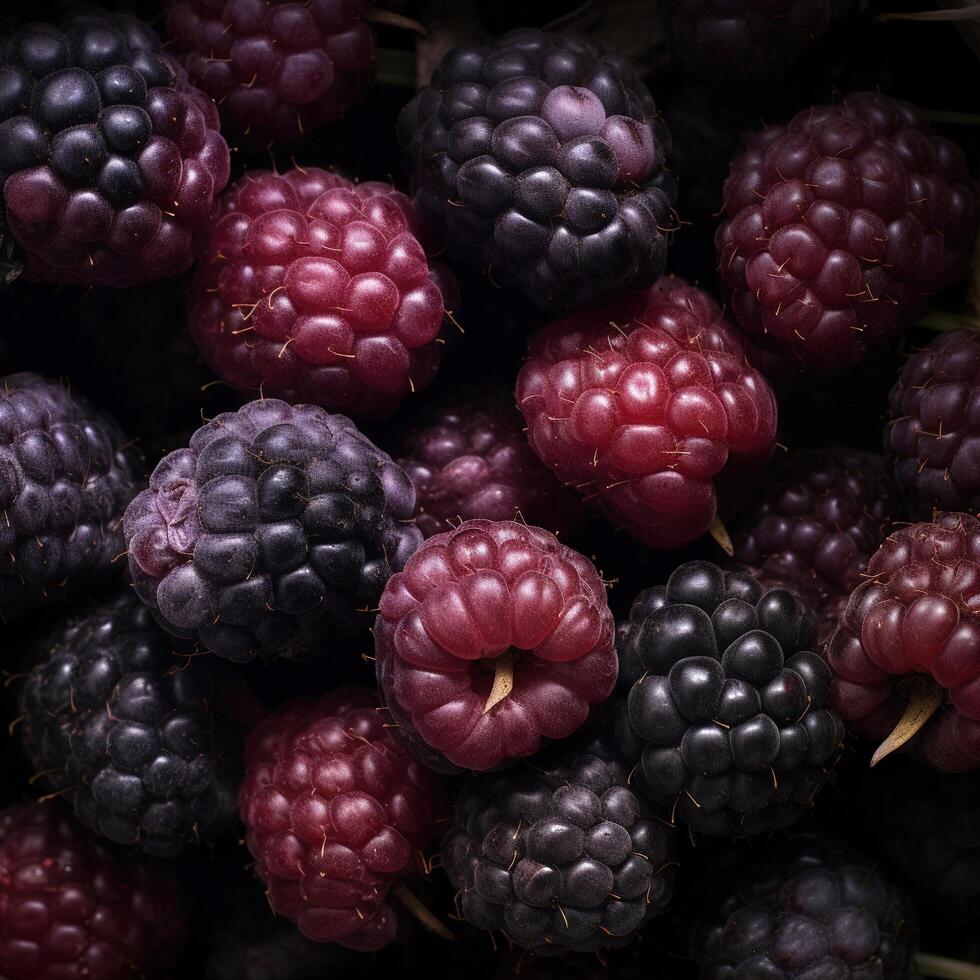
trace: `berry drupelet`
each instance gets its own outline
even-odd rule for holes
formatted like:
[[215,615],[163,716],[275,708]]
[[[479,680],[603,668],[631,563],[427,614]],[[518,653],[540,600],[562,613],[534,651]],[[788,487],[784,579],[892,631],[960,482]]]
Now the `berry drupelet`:
[[670,902],[673,889],[674,833],[629,789],[626,766],[600,745],[582,747],[574,742],[503,772],[472,777],[463,787],[455,807],[455,823],[442,842],[442,864],[458,892],[457,905],[463,917],[479,928],[502,931],[509,942],[548,957],[571,951],[593,951],[625,945]]
[[403,441],[398,461],[415,486],[417,502],[416,522],[425,537],[451,530],[462,520],[520,520],[559,533],[565,531],[578,519],[581,509],[575,496],[564,489],[529,447],[520,416],[510,396],[490,392],[469,403],[460,402],[433,412],[414,428]]
[[0,614],[8,619],[60,594],[74,594],[113,575],[113,561],[126,550],[122,530],[123,511],[136,490],[142,463],[115,423],[66,386],[25,372],[0,378]]
[[273,143],[293,144],[320,126],[339,119],[364,91],[375,59],[375,46],[370,27],[362,21],[366,0],[314,0],[310,2],[253,2],[246,0],[168,0],[167,33],[192,82],[219,104],[223,126],[245,145],[259,150]]
[[[919,980],[914,961],[918,940],[915,910],[905,895],[881,877],[875,869],[856,856],[840,852],[828,842],[813,835],[803,835],[796,840],[746,852],[728,884],[727,893],[712,920],[703,920],[693,935],[692,950],[703,980],[780,980],[791,977],[809,980]],[[713,877],[716,871],[709,866],[707,874]]]
[[887,480],[883,459],[872,454],[846,450],[796,451],[779,460],[764,477],[765,490],[760,500],[738,519],[733,536],[736,560],[747,567],[764,584],[796,591],[817,615],[818,638],[822,642],[829,639],[854,588],[860,584],[869,560],[884,540],[899,510]]
[[748,836],[789,825],[803,815],[824,782],[842,741],[843,725],[826,706],[831,678],[824,661],[812,651],[816,633],[812,615],[792,593],[777,589],[768,591],[747,573],[727,572],[708,562],[696,561],[679,566],[665,586],[644,591],[634,601],[629,620],[616,631],[623,679],[634,683],[613,714],[618,748],[637,763],[633,779],[636,790],[695,830],[706,834]]
[[245,751],[246,773],[240,792],[240,812],[247,829],[246,841],[274,912],[294,921],[307,938],[363,950],[376,950],[393,940],[398,920],[387,898],[401,877],[425,866],[421,853],[446,817],[448,807],[441,779],[413,759],[391,728],[372,691],[343,687],[320,698],[291,701],[249,733]]
[[165,628],[232,660],[245,661],[258,656],[309,656],[327,647],[330,634],[352,633],[368,622],[363,610],[375,605],[391,572],[400,569],[422,540],[413,520],[415,493],[405,474],[345,417],[331,415],[317,407],[267,399],[248,403],[236,412],[220,414],[193,434],[188,447],[169,454],[155,468],[148,488],[135,498],[125,513],[124,528],[134,586]]
[[536,304],[551,309],[582,305],[652,281],[663,272],[675,187],[664,167],[670,139],[649,91],[624,61],[589,39],[525,28],[500,37],[488,47],[462,46],[450,51],[434,71],[431,84],[405,107],[399,121],[400,138],[409,160],[416,203],[428,230],[450,254],[486,271],[494,282],[518,285]]
[[706,81],[723,85],[743,83],[762,84],[777,81],[815,40],[829,30],[834,16],[835,0],[688,0],[666,0],[664,13],[674,49],[686,72]]
[[910,517],[928,522],[936,510],[978,513],[980,509],[980,336],[967,330],[942,334],[910,357],[890,394],[890,418],[885,438],[885,452],[893,466],[894,479]]
[[312,403],[359,418],[376,419],[390,415],[410,392],[428,386],[439,366],[445,307],[455,305],[456,282],[444,265],[430,262],[417,237],[415,213],[410,200],[385,182],[355,184],[326,170],[297,168],[282,174],[259,171],[244,176],[221,197],[219,219],[193,282],[189,306],[190,329],[206,362],[227,383],[244,392]]
[[866,580],[854,591],[826,654],[834,675],[832,703],[854,733],[881,742],[873,762],[905,745],[934,768],[947,772],[980,769],[980,575],[980,521],[967,514],[940,514],[932,522],[901,527],[885,541],[869,562]]
[[675,549],[708,532],[717,510],[716,480],[732,461],[746,468],[765,462],[775,445],[777,411],[775,397],[764,377],[747,363],[745,342],[708,293],[674,278],[664,278],[648,290],[628,294],[603,309],[572,314],[549,325],[531,341],[528,360],[517,378],[517,401],[527,421],[529,444],[562,481],[596,499],[611,519],[650,547]]
[[911,324],[938,291],[961,277],[967,268],[976,225],[976,198],[962,150],[946,139],[932,135],[922,115],[912,105],[873,93],[856,93],[830,106],[815,106],[802,111],[786,125],[770,126],[752,136],[743,155],[734,163],[724,189],[726,219],[715,238],[722,278],[732,291],[732,311],[744,329],[778,351],[811,368],[844,369],[860,361],[867,350],[888,342]]
[[26,276],[45,281],[121,287],[181,272],[189,267],[213,221],[215,196],[229,180],[229,148],[218,131],[218,113],[212,101],[193,88],[150,28],[136,18],[89,7],[67,15],[57,26],[29,23],[0,38],[0,180],[9,231],[26,256]]
[[156,976],[176,964],[185,931],[184,911],[173,876],[165,869],[120,859],[84,835],[63,813],[56,802],[27,804],[0,811],[0,974],[7,980],[56,980],[79,977],[101,980],[126,980],[135,974]]
[[487,770],[536,753],[544,740],[566,738],[586,723],[591,706],[608,699],[617,680],[612,621],[602,581],[592,563],[545,531],[518,523],[472,520],[449,532],[431,537],[385,587],[374,632],[378,680],[387,708],[413,752],[428,765],[440,771]]
[[58,628],[46,641],[47,657],[30,672],[20,693],[23,721],[16,729],[34,766],[54,791],[68,791],[80,822],[103,837],[155,856],[171,857],[191,845],[213,839],[229,827],[234,816],[238,771],[231,754],[231,739],[211,708],[215,689],[207,669],[177,655],[172,639],[155,624],[149,609],[128,591]]

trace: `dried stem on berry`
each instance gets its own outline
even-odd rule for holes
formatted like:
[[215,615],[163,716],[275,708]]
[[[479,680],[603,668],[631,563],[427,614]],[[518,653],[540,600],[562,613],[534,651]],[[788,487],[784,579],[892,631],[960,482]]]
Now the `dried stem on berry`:
[[945,957],[923,953],[918,953],[915,959],[917,968],[924,976],[936,978],[943,980],[980,980],[980,964],[974,964]]
[[734,547],[729,533],[720,516],[716,514],[709,529],[710,535],[728,557],[734,556]]
[[493,661],[494,673],[494,681],[486,703],[483,710],[483,714],[487,713],[497,704],[509,696],[513,688],[514,680],[514,660],[512,650],[507,650]]
[[450,941],[454,940],[453,934],[443,922],[436,917],[409,888],[402,883],[394,887],[391,892],[420,923],[427,929],[443,939]]
[[904,745],[920,731],[942,704],[944,692],[936,684],[924,678],[918,677],[911,682],[909,701],[904,713],[891,733],[876,750],[870,762],[873,768],[886,757]]

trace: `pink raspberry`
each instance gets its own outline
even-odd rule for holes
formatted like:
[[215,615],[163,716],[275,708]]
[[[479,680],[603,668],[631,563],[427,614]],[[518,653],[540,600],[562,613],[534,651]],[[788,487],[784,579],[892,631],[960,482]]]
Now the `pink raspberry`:
[[469,403],[457,404],[434,413],[408,435],[403,445],[403,457],[397,461],[415,486],[417,503],[416,523],[425,537],[452,530],[462,519],[519,520],[559,533],[570,528],[582,510],[576,497],[565,490],[529,447],[518,412],[510,395],[485,394]]
[[427,386],[438,369],[441,345],[437,342],[446,306],[451,303],[456,284],[444,266],[431,264],[415,233],[415,214],[409,199],[387,184],[375,182],[356,184],[325,170],[296,168],[283,174],[256,171],[237,181],[220,200],[220,218],[192,284],[189,315],[192,334],[206,362],[225,382],[248,394],[280,397],[293,403],[308,402],[364,420],[390,416],[409,392]]
[[707,532],[717,512],[716,480],[734,462],[753,465],[765,461],[775,445],[776,403],[768,383],[746,360],[746,344],[709,294],[678,279],[666,278],[644,291],[628,294],[604,309],[576,313],[549,325],[531,341],[528,360],[517,379],[517,401],[527,421],[530,445],[563,482],[598,500],[609,517],[641,541],[655,548],[677,548]]
[[544,740],[566,738],[582,726],[592,706],[610,697],[617,677],[617,660],[613,645],[613,621],[603,583],[592,564],[546,531],[509,521],[471,520],[453,531],[430,538],[385,587],[375,628],[376,665],[382,695],[407,744],[427,764],[442,771],[488,770],[538,752]]
[[271,142],[294,143],[318,127],[341,117],[363,93],[376,57],[372,32],[362,19],[366,0],[306,0],[302,2],[269,2],[265,0],[168,0],[167,33],[194,83],[219,103],[223,125],[251,147],[267,147]]
[[907,328],[923,311],[930,297],[965,274],[976,227],[976,195],[962,150],[948,140],[932,135],[923,117],[910,104],[868,92],[851,95],[836,104],[807,108],[785,125],[767,127],[749,139],[747,150],[733,165],[724,190],[726,221],[718,230],[715,241],[723,280],[732,290],[732,307],[739,324],[752,334],[766,335],[766,343],[811,367],[826,369],[847,367],[859,361],[868,349],[884,344]]
[[401,877],[421,867],[421,853],[441,823],[449,819],[442,780],[413,759],[388,723],[375,695],[366,689],[347,687],[316,698],[292,700],[251,730],[245,746],[245,775],[240,792],[240,814],[246,826],[246,841],[274,912],[293,921],[307,938],[363,950],[377,950],[393,939],[398,921],[386,898]]

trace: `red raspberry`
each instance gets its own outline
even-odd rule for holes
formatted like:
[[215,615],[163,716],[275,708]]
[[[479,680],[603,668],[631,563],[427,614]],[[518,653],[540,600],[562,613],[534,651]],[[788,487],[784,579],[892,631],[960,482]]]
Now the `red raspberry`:
[[778,461],[762,482],[766,489],[760,501],[739,519],[734,535],[735,557],[768,587],[793,589],[817,613],[818,635],[823,642],[832,634],[852,591],[861,583],[868,561],[883,542],[898,508],[887,482],[883,459],[871,454],[840,450],[795,452]]
[[449,812],[441,779],[414,760],[387,723],[374,692],[359,688],[340,688],[320,698],[293,700],[251,730],[245,746],[245,775],[240,792],[240,815],[247,827],[246,841],[274,912],[293,921],[308,938],[364,950],[380,949],[394,938],[397,922],[387,896],[400,877],[420,867],[420,853]]
[[890,536],[869,562],[866,581],[853,592],[842,621],[828,648],[828,661],[835,674],[831,703],[856,734],[888,742],[879,753],[912,739],[912,749],[936,769],[952,771],[980,769],[980,520],[965,514],[943,514],[935,522],[905,526]]
[[194,83],[219,103],[223,125],[252,147],[265,147],[272,142],[293,143],[323,124],[340,118],[364,91],[375,60],[375,44],[370,28],[361,21],[366,0],[306,0],[302,2],[270,2],[266,0],[170,0],[166,31]]
[[617,677],[617,660],[613,645],[614,626],[603,583],[591,562],[543,530],[512,522],[470,520],[451,532],[429,538],[400,572],[389,579],[381,599],[375,634],[377,670],[382,696],[408,744],[425,763],[442,771],[487,770],[536,753],[545,739],[564,739],[586,722],[590,707],[610,697]]
[[148,973],[155,975],[176,963],[184,938],[185,920],[174,877],[164,868],[119,859],[85,836],[55,803],[31,803],[0,811],[0,975],[6,980],[118,980]]
[[602,310],[576,313],[549,325],[530,342],[529,359],[518,376],[516,399],[527,421],[530,445],[563,481],[597,498],[611,519],[654,548],[675,548],[691,542],[709,529],[717,509],[715,480],[730,461],[754,463],[765,459],[774,448],[776,427],[776,402],[767,381],[747,363],[744,341],[709,294],[678,279],[666,278],[644,291],[629,294]]
[[414,210],[408,198],[380,181],[356,184],[325,170],[296,168],[283,174],[253,172],[236,182],[220,200],[220,218],[192,284],[189,314],[191,330],[206,362],[224,381],[248,394],[273,395],[294,403],[307,402],[359,418],[376,419],[392,414],[409,391],[425,387],[437,372],[441,346],[437,341],[452,288],[452,277],[442,266],[431,266],[416,236]]
[[890,395],[890,422],[886,433],[885,448],[893,464],[895,481],[911,517],[921,520],[930,520],[935,510],[977,513],[980,509],[980,336],[967,331],[939,334],[931,343],[908,360]]
[[928,298],[963,275],[968,265],[976,222],[976,198],[963,152],[948,140],[932,135],[924,119],[912,105],[873,93],[857,93],[833,105],[807,108],[785,125],[767,127],[749,139],[747,150],[733,165],[724,190],[726,221],[718,230],[715,241],[723,280],[733,290],[732,309],[743,328],[807,365],[825,369],[847,367],[909,326],[922,312]]
[[404,456],[397,461],[415,485],[417,504],[416,522],[425,537],[452,530],[462,520],[520,520],[559,533],[569,529],[581,511],[578,500],[564,489],[529,447],[512,396],[495,393],[481,395],[477,400],[441,409],[408,434],[403,447]]

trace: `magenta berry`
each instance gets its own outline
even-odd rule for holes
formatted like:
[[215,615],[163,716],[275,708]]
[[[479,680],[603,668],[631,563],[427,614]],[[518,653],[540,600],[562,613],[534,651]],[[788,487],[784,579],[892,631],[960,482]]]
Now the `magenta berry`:
[[246,841],[274,912],[293,921],[308,938],[364,950],[380,949],[394,938],[397,919],[386,897],[402,876],[420,868],[421,852],[448,814],[442,780],[413,759],[391,728],[372,691],[344,687],[319,698],[292,701],[257,726],[248,737],[245,753],[246,772],[240,793],[240,813],[246,827]]
[[213,101],[188,84],[183,70],[161,49],[160,40],[149,27],[131,16],[89,8],[66,17],[57,27],[28,23],[0,40],[0,71],[5,79],[0,110],[0,178],[9,231],[26,256],[25,273],[29,278],[60,283],[123,287],[185,271],[199,252],[214,219],[215,198],[229,180],[229,149],[218,130],[218,113]]
[[676,548],[696,539],[709,529],[717,510],[716,478],[724,473],[729,460],[752,464],[766,460],[775,445],[776,403],[767,381],[747,363],[745,343],[710,295],[679,280],[667,277],[648,290],[628,295],[605,309],[575,314],[549,325],[531,341],[528,360],[517,379],[517,400],[528,424],[528,440],[542,460],[566,483],[598,501],[610,519],[653,548]]
[[742,156],[734,163],[724,189],[726,219],[715,238],[722,279],[732,290],[732,309],[742,328],[807,366],[826,369],[852,366],[869,350],[893,339],[919,317],[933,295],[963,275],[967,268],[976,225],[976,198],[962,150],[946,139],[932,135],[922,115],[909,104],[874,93],[857,93],[829,106],[815,106],[801,112],[785,125],[767,127],[753,136]]
[[592,563],[545,531],[514,522],[473,521],[427,540],[401,572],[390,579],[382,596],[375,632],[378,679],[387,707],[413,750],[433,768],[487,770],[537,752],[544,740],[566,738],[585,723],[590,707],[611,695],[617,674],[612,621],[603,584]]
[[219,103],[223,125],[248,146],[263,148],[272,143],[293,144],[323,124],[339,119],[364,91],[375,60],[374,38],[368,25],[362,21],[366,0],[312,0],[308,2],[254,2],[245,0],[170,0],[166,30],[193,83]]
[[455,405],[435,412],[409,434],[403,445],[403,456],[398,461],[415,486],[417,502],[416,523],[426,537],[451,530],[463,520],[518,520],[559,533],[570,528],[582,509],[574,495],[565,490],[529,447],[520,416],[511,396],[486,394],[471,402]]
[[226,382],[244,392],[307,402],[359,418],[375,419],[391,415],[409,392],[425,387],[437,373],[441,346],[437,341],[455,286],[446,268],[430,262],[416,235],[414,210],[409,199],[386,184],[375,182],[356,184],[325,170],[296,168],[283,174],[256,171],[236,182],[220,200],[221,215],[193,283],[189,313],[192,334],[209,366]]

